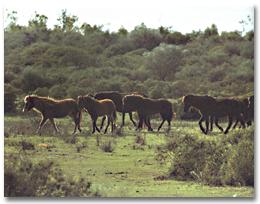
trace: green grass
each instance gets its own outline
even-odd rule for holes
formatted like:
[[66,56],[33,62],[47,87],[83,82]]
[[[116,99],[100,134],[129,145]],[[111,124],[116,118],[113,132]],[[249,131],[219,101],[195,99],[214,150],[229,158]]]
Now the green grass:
[[[84,115],[82,123],[83,133],[77,134],[75,143],[71,144],[72,135],[70,134],[73,130],[73,123],[71,119],[67,118],[59,120],[58,125],[63,133],[59,135],[54,134],[51,126],[47,124],[43,129],[43,135],[39,136],[34,133],[37,128],[37,124],[40,118],[32,119],[28,116],[5,116],[5,147],[4,151],[6,155],[14,153],[19,154],[21,150],[19,143],[21,141],[26,141],[35,145],[35,150],[26,150],[26,155],[35,162],[47,159],[53,160],[60,165],[66,176],[71,177],[83,177],[92,182],[92,189],[97,191],[104,197],[254,197],[254,188],[250,187],[234,187],[230,186],[218,187],[210,186],[195,182],[187,182],[174,180],[174,178],[161,180],[157,178],[168,174],[170,166],[168,163],[162,164],[156,160],[156,149],[158,145],[165,144],[170,137],[177,137],[179,132],[190,134],[207,139],[213,139],[226,136],[215,129],[209,136],[202,135],[196,122],[173,121],[171,133],[166,136],[163,132],[166,128],[159,133],[148,133],[145,129],[140,133],[136,133],[131,123],[127,120],[127,125],[124,129],[123,136],[97,134],[91,135],[90,130],[91,126],[88,115]],[[97,144],[97,136],[100,144],[111,141],[113,146],[113,152],[104,152]],[[145,141],[145,145],[137,144],[135,141],[137,135],[143,137]],[[49,149],[37,145],[42,143],[50,145]],[[153,128],[159,125],[157,123],[152,123]],[[244,131],[242,130],[231,130],[234,131]]]

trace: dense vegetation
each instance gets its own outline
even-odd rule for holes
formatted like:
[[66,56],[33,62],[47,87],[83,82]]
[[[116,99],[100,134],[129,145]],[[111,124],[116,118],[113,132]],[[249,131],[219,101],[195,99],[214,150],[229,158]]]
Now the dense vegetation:
[[16,11],[8,15],[9,21],[4,33],[5,99],[5,112],[14,112],[20,109],[20,104],[24,96],[30,93],[58,98],[73,97],[83,94],[105,90],[115,90],[125,92],[138,91],[154,98],[163,97],[177,99],[188,93],[207,94],[214,96],[228,96],[247,95],[253,92],[254,80],[254,32],[250,31],[244,35],[238,31],[219,33],[217,28],[214,24],[203,31],[195,31],[191,33],[183,34],[166,27],[155,29],[148,28],[143,24],[137,26],[131,31],[121,28],[116,32],[105,31],[102,26],[85,24],[76,27],[78,16],[69,15],[64,9],[54,28],[47,28],[47,16],[36,13],[34,17],[30,19],[27,26],[21,26],[17,24]]

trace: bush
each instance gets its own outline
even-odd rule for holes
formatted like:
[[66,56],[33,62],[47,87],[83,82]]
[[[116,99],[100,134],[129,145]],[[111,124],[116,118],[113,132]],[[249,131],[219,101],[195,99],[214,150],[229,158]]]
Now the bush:
[[254,132],[252,127],[248,130],[241,130],[238,132],[233,132],[226,137],[220,136],[220,138],[207,138],[190,135],[180,135],[171,139],[164,148],[160,148],[158,154],[162,158],[162,153],[168,155],[172,155],[170,159],[172,163],[169,174],[169,177],[173,177],[180,180],[196,180],[211,185],[254,185]]
[[[98,196],[98,194],[90,191],[91,183],[86,181],[82,178],[74,179],[69,179],[65,176],[60,168],[54,165],[53,161],[42,161],[37,164],[33,164],[29,159],[25,158],[21,159],[21,157],[10,155],[5,158],[4,179],[4,197],[27,196],[35,196],[40,197],[44,196],[49,197],[55,197],[82,196],[86,197],[93,196]],[[24,157],[24,155],[21,156]]]
[[113,152],[115,147],[114,146],[114,142],[110,140],[104,142],[102,142],[100,146],[101,150],[105,152]]
[[26,69],[25,69],[22,75],[23,90],[26,92],[30,91],[34,91],[36,89],[40,87],[49,87],[52,85],[53,81],[47,77],[44,76],[42,72],[36,70],[36,69],[29,67]]
[[6,85],[5,83],[4,90],[4,113],[16,112],[14,111],[16,111],[16,107],[15,102],[17,97],[16,96],[16,91],[17,93],[16,89],[11,86],[12,85]]

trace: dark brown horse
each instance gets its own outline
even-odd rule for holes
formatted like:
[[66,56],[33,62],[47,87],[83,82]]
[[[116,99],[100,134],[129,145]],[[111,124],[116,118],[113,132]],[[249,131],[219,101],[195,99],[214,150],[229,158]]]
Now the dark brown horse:
[[173,116],[172,105],[168,100],[162,99],[152,99],[148,98],[138,95],[126,95],[123,99],[123,111],[135,111],[138,113],[139,119],[139,123],[137,129],[141,129],[143,125],[144,121],[150,130],[151,129],[150,122],[147,122],[146,119],[147,118],[152,115],[155,114],[159,113],[162,119],[162,121],[159,127],[158,128],[158,132],[166,120],[168,123],[168,132],[170,129],[171,123]]
[[[208,133],[210,119],[211,121],[211,128],[210,128],[212,131],[212,127],[213,121],[215,121],[215,125],[222,131],[224,130],[223,129],[218,123],[219,118],[224,117],[228,117],[229,122],[228,126],[224,132],[226,134],[227,134],[232,124],[234,118],[235,119],[239,120],[243,127],[244,127],[244,123],[243,114],[245,114],[245,108],[244,104],[240,101],[233,99],[216,99],[210,96],[202,96],[188,95],[183,97],[184,108],[184,112],[188,111],[190,107],[193,107],[198,110],[201,116],[200,120],[199,121],[199,126],[202,132],[206,134]],[[202,123],[204,120],[206,123],[206,129],[203,128]]]
[[[129,117],[135,127],[136,127],[136,123],[133,119],[132,112],[134,111],[123,111],[123,105],[122,100],[124,96],[129,95],[125,93],[121,93],[116,91],[103,91],[105,92],[100,92],[95,94],[94,97],[95,98],[99,100],[104,99],[109,99],[113,101],[116,107],[116,111],[121,112],[123,115],[123,120],[121,126],[121,127],[125,125],[124,124],[125,113],[128,113],[129,115]],[[103,117],[102,120],[100,128],[101,130],[102,128],[106,117]],[[140,93],[135,92],[132,94],[138,94]],[[145,94],[140,94],[142,95],[144,95]],[[148,121],[150,120],[148,119],[147,119]]]
[[[253,120],[254,120],[254,96],[251,96],[241,100],[244,105],[245,112],[243,116],[244,116],[244,119],[248,127],[249,126],[251,125]],[[238,124],[239,120],[237,120],[233,127],[233,129],[236,128],[237,124]],[[240,125],[239,128],[241,127]]]
[[68,116],[68,115],[72,117],[74,121],[75,125],[74,131],[73,134],[75,134],[77,127],[80,132],[81,132],[80,125],[81,114],[78,107],[77,102],[73,99],[56,100],[52,98],[46,97],[42,97],[34,95],[29,95],[24,98],[24,100],[25,104],[23,110],[23,112],[32,110],[33,109],[41,113],[42,117],[41,121],[37,130],[38,131],[36,132],[41,134],[41,129],[44,125],[48,119],[49,119],[53,126],[56,132],[60,132],[59,131],[54,121],[54,118],[62,118]]
[[90,115],[92,119],[93,130],[92,133],[94,133],[96,129],[99,133],[100,131],[96,124],[97,118],[101,116],[107,116],[108,120],[107,125],[105,129],[104,133],[106,133],[111,121],[111,132],[113,132],[115,125],[114,123],[116,119],[116,107],[113,101],[109,99],[98,100],[90,96],[78,96],[78,103],[80,110],[85,109],[87,110]]
[[[183,97],[182,101],[184,105],[184,112],[188,112],[191,107],[195,108],[199,113],[201,117],[200,118],[199,122],[199,126],[202,132],[206,134],[207,134],[208,130],[209,122],[209,118],[212,113],[212,109],[213,109],[215,103],[215,99],[213,97],[207,96],[208,95],[202,96],[188,95]],[[204,121],[206,121],[206,131],[202,125],[203,120]]]

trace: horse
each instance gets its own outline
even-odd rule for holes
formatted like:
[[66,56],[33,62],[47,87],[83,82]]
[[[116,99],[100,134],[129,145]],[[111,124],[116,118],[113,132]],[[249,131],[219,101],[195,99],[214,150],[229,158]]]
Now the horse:
[[108,99],[98,100],[88,95],[86,96],[78,96],[78,98],[77,102],[80,109],[81,110],[85,108],[90,115],[92,120],[93,129],[92,131],[92,135],[95,131],[96,129],[99,133],[100,131],[101,130],[97,127],[96,122],[98,117],[103,116],[107,116],[108,120],[107,125],[105,129],[104,134],[106,133],[111,121],[111,132],[113,132],[114,128],[114,123],[116,119],[116,107],[114,103],[111,99]]
[[[201,116],[199,122],[199,126],[201,130],[204,134],[207,134],[209,129],[209,122],[211,126],[210,129],[211,131],[213,128],[213,122],[214,120],[216,126],[222,131],[226,134],[227,134],[232,124],[234,118],[238,120],[239,120],[243,127],[244,127],[244,120],[241,114],[245,114],[245,110],[244,106],[241,101],[233,99],[216,99],[210,96],[206,95],[202,96],[191,95],[188,95],[184,96],[182,101],[184,104],[184,112],[187,112],[190,108],[191,107],[195,108],[200,114]],[[228,116],[229,121],[228,126],[225,131],[223,129],[218,123],[219,118],[224,117],[225,117]],[[204,120],[206,123],[206,129],[203,128],[202,123]]]
[[219,118],[228,116],[228,125],[225,131],[224,130],[224,134],[227,134],[232,125],[233,121],[233,119],[235,119],[240,122],[243,128],[245,128],[245,120],[247,113],[247,107],[244,103],[243,101],[236,99],[232,98],[228,98],[226,99],[216,99],[216,105],[214,111],[213,116],[215,119],[215,123],[218,128],[222,131],[223,131],[223,127],[222,129],[218,124],[218,120]]
[[139,123],[137,129],[141,129],[143,125],[143,121],[148,127],[148,129],[151,129],[150,123],[145,120],[151,115],[159,113],[162,119],[162,121],[158,128],[158,132],[166,120],[168,123],[168,130],[166,131],[170,131],[171,122],[173,117],[173,113],[172,106],[171,102],[165,99],[152,99],[144,97],[140,95],[136,95],[132,94],[133,95],[126,95],[123,99],[123,112],[131,111],[135,111],[138,113],[139,119]]
[[[116,91],[105,91],[103,92],[99,92],[94,95],[94,98],[100,100],[105,99],[109,99],[113,101],[116,107],[116,111],[121,112],[123,114],[122,118],[123,118],[121,126],[122,128],[124,125],[125,112],[129,114],[129,117],[135,127],[137,126],[135,121],[133,119],[132,115],[132,111],[123,111],[123,105],[122,101],[124,96],[129,95],[125,93],[121,93]],[[106,117],[103,117],[102,120],[100,128],[101,130],[102,128]],[[138,94],[140,93],[134,92],[131,94]],[[142,95],[146,96],[143,94],[142,94]]]
[[42,118],[36,133],[41,135],[41,130],[47,121],[48,120],[51,122],[57,134],[59,131],[55,123],[54,118],[62,118],[68,116],[68,115],[73,118],[75,125],[74,131],[73,133],[75,135],[77,127],[80,132],[81,132],[80,123],[81,117],[81,113],[79,110],[77,103],[74,99],[68,99],[58,100],[48,97],[44,97],[33,95],[26,95],[24,99],[24,103],[23,112],[28,112],[33,109],[35,111],[41,113]]
[[[245,98],[241,100],[243,102],[245,111],[244,116],[245,121],[247,126],[250,126],[252,124],[252,120],[254,120],[254,96],[250,96],[250,97]],[[233,127],[233,129],[235,129],[239,121],[240,120],[237,120]],[[241,127],[242,126],[238,127],[241,128]]]
[[[198,111],[200,115],[199,123],[198,123],[201,130],[204,134],[207,134],[208,130],[209,122],[209,117],[211,114],[215,103],[215,99],[212,97],[206,95],[204,96],[187,95],[183,97],[182,101],[184,105],[184,112],[188,112],[191,107],[195,108]],[[203,120],[204,121],[206,121],[206,131],[202,125]]]

